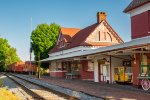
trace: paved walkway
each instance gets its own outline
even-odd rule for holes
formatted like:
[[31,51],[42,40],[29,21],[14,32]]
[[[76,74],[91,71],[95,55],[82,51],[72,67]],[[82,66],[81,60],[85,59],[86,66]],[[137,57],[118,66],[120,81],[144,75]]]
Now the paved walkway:
[[114,84],[114,85],[98,83],[86,81],[79,80],[73,79],[69,79],[55,78],[42,76],[40,80],[43,80],[41,81],[56,85],[71,89],[77,91],[79,91],[89,94],[99,97],[108,98],[111,100],[150,100],[150,91],[145,92],[141,89],[138,89],[131,86],[127,86],[117,85]]

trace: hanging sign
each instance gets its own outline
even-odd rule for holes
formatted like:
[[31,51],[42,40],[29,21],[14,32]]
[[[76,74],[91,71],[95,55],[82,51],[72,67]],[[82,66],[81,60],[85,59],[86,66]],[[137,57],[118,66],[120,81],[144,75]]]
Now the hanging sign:
[[131,66],[131,61],[123,61],[123,66]]
[[107,61],[104,59],[98,59],[97,62],[103,64],[105,64]]

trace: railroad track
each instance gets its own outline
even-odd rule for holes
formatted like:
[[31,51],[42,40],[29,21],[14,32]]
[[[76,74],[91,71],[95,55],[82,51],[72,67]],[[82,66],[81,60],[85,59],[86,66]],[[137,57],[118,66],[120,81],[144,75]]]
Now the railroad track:
[[37,100],[79,100],[76,98],[72,97],[65,94],[63,94],[59,92],[57,92],[53,90],[51,90],[42,86],[29,81],[23,79],[18,77],[11,74],[6,74],[7,78],[8,77],[17,83],[22,87],[28,92],[34,95],[34,99]]

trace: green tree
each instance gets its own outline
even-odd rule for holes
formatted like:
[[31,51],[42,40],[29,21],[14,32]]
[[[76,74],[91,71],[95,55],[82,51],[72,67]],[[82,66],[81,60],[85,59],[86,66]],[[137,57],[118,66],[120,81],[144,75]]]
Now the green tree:
[[37,26],[35,30],[32,31],[31,38],[32,41],[31,45],[32,43],[32,48],[34,52],[36,62],[37,60],[38,62],[38,76],[40,79],[40,60],[48,57],[48,54],[49,50],[53,48],[55,44],[59,33],[60,27],[60,26],[54,23],[53,23],[49,25],[47,24],[41,24]]
[[20,60],[16,53],[16,49],[12,47],[9,45],[7,40],[3,38],[0,37],[0,71],[5,71],[7,69],[8,65],[9,65],[15,62],[20,61]]

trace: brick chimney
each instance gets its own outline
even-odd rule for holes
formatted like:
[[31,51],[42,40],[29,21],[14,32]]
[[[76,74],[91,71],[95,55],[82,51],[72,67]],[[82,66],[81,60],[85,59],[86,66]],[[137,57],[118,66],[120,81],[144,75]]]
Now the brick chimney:
[[97,12],[97,23],[99,23],[103,20],[106,20],[106,16],[107,16],[105,12]]

